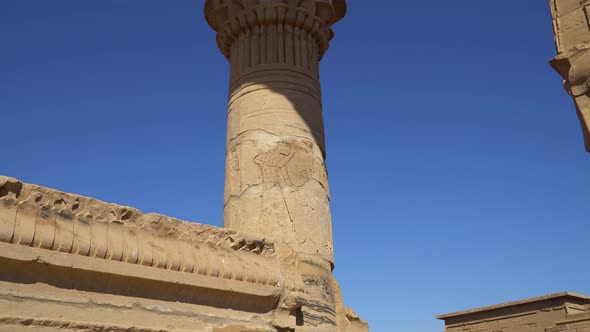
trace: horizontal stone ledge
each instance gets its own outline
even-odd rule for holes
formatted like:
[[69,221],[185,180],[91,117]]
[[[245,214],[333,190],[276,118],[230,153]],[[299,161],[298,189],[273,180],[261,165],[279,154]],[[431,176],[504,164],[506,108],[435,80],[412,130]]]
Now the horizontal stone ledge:
[[2,270],[0,280],[23,284],[46,283],[59,288],[73,289],[111,294],[201,305],[260,313],[270,312],[276,308],[282,291],[279,285],[265,285],[179,272],[88,257],[0,242],[0,264]]
[[570,324],[585,323],[590,327],[590,308],[586,308],[587,312],[582,312],[570,314],[566,315],[565,319],[556,323],[557,326]]
[[280,275],[275,257],[274,242],[226,229],[178,220],[170,217],[156,214],[144,214],[135,209],[99,201],[94,199],[21,182],[16,179],[0,176],[0,242],[8,243],[105,260],[203,276],[264,285],[277,285]]
[[138,328],[133,326],[123,325],[104,324],[96,322],[86,323],[88,322],[80,322],[60,320],[42,319],[38,319],[26,317],[4,317],[0,316],[0,332],[16,331],[27,332],[39,332],[70,331],[97,331],[102,332],[106,331],[111,332],[173,332],[173,330],[160,328],[156,329],[142,327]]

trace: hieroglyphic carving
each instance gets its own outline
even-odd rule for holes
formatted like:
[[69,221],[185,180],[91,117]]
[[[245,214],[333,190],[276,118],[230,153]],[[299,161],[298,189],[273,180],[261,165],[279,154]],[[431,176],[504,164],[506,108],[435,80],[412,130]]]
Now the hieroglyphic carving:
[[[231,231],[182,221],[158,214],[144,214],[136,209],[105,203],[94,199],[65,193],[33,185],[23,185],[19,180],[0,176],[0,241],[84,256],[119,261],[175,271],[263,284],[278,284],[279,276],[267,272],[272,270],[263,266],[273,264],[274,244]],[[233,252],[242,252],[249,255],[247,260]],[[261,267],[254,270],[253,266]]]
[[[245,136],[240,144],[236,144],[228,153],[228,169],[226,175],[228,179],[241,178],[239,173],[241,169],[254,175],[240,181],[232,181],[240,184],[235,188],[231,180],[227,189],[225,217],[235,223],[228,226],[248,232],[271,235],[275,240],[287,243],[294,243],[314,254],[314,248],[321,247],[332,248],[330,213],[329,208],[329,190],[325,166],[321,154],[311,141],[304,138],[294,137],[275,138],[275,143],[267,143],[265,149]],[[238,164],[235,159],[241,160]],[[256,224],[250,221],[257,220]],[[269,142],[270,138],[263,140]]]
[[[254,161],[260,168],[263,180],[262,209],[258,226],[262,229],[274,226],[277,219],[280,226],[279,232],[283,232],[283,240],[287,242],[295,242],[302,244],[309,240],[316,245],[323,245],[326,238],[330,238],[330,233],[325,233],[330,230],[320,229],[314,225],[326,225],[317,221],[325,217],[325,211],[329,203],[329,192],[325,167],[322,160],[313,156],[313,142],[303,139],[287,139],[278,142],[273,148],[266,152],[262,152],[255,157]],[[309,197],[300,197],[293,188],[299,188],[309,183],[309,181],[316,181],[324,190],[325,200],[319,200]],[[298,215],[304,216],[301,223],[294,223],[293,219]],[[281,226],[281,221],[285,223]]]
[[263,183],[267,186],[273,186],[278,185],[282,187],[289,186],[301,187],[307,182],[311,180],[315,180],[324,188],[328,191],[327,175],[326,176],[325,167],[322,160],[314,157],[312,153],[313,147],[313,142],[303,139],[287,139],[278,142],[273,148],[268,151],[262,152],[254,158],[254,162],[260,167],[263,178]]

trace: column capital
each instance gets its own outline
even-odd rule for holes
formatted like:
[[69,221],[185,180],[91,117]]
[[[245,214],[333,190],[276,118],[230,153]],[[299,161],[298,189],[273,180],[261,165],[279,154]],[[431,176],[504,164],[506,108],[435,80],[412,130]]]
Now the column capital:
[[241,33],[254,31],[263,26],[274,25],[283,26],[287,29],[291,28],[304,30],[314,38],[318,45],[318,55],[320,60],[329,47],[329,42],[335,35],[330,27],[345,16],[347,7],[347,0],[205,0],[205,16],[208,23],[217,33],[217,45],[226,58],[231,59],[233,41],[238,39]]

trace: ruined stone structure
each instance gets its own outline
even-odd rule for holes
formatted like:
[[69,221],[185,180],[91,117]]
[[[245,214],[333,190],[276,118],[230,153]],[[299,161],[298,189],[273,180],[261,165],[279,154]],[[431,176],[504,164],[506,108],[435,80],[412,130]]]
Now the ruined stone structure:
[[443,315],[436,317],[445,321],[445,332],[554,332],[563,331],[586,332],[590,331],[590,298],[573,293],[565,292],[545,296],[459,312]]
[[565,88],[572,97],[576,106],[577,114],[581,124],[586,150],[590,152],[590,60],[590,0],[550,0],[551,11],[553,18],[553,25],[555,37],[555,42],[558,54],[551,62],[554,69],[562,76]]
[[231,66],[224,210],[224,228],[195,224],[156,214],[144,214],[138,210],[30,184],[5,176],[0,176],[0,331],[99,331],[308,332],[368,332],[368,324],[343,305],[341,290],[332,274],[334,262],[319,75],[319,62],[333,36],[332,26],[346,15],[346,0],[208,0],[205,4],[206,19],[217,34],[217,44]]

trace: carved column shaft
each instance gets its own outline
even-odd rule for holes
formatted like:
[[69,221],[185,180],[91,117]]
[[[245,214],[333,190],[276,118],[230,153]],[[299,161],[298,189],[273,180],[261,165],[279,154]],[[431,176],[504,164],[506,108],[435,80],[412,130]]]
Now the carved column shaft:
[[217,32],[217,44],[230,63],[230,90],[228,108],[227,150],[224,207],[224,226],[262,235],[290,245],[300,253],[318,255],[333,264],[333,253],[329,190],[325,164],[325,149],[321,94],[319,79],[319,61],[326,50],[333,35],[330,26],[344,15],[343,1],[289,0],[244,0],[240,1],[207,1],[206,14],[209,23]]

